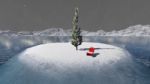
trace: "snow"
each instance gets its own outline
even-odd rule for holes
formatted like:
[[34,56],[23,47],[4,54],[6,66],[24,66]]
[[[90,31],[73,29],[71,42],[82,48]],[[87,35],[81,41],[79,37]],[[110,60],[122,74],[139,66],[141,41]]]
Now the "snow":
[[[83,43],[83,44],[79,46],[79,50],[77,51],[76,51],[74,46],[73,46],[69,43],[52,43],[44,44],[29,48],[24,51],[17,56],[14,57],[7,62],[7,63],[0,66],[0,84],[150,84],[150,78],[149,73],[150,75],[149,69],[139,64],[134,62],[130,54],[126,50],[110,45],[100,43],[84,42]],[[95,52],[95,53],[99,53],[96,57],[92,57],[86,56],[86,52],[88,52],[87,48],[90,48],[88,47],[93,47],[97,48]]]
[[[109,62],[115,63],[115,62],[120,60],[122,58],[127,59],[127,56],[123,55],[120,55],[124,52],[117,51],[115,47],[106,45],[101,45],[97,43],[83,43],[83,45],[78,48],[81,49],[81,50],[77,51],[76,52],[74,46],[71,45],[71,43],[65,44],[67,43],[51,43],[49,44],[41,45],[31,48],[27,50],[25,50],[27,51],[23,54],[28,56],[31,57],[30,55],[32,55],[39,56],[37,60],[38,61],[42,61],[44,62],[48,60],[46,59],[54,59],[54,60],[68,64],[68,62],[72,62],[72,61],[77,63],[82,63],[79,65],[85,65],[85,63],[89,63],[95,61],[100,62],[98,61],[100,60],[96,59],[94,61],[92,57],[88,57],[86,56],[86,52],[88,52],[88,50],[82,50],[82,48],[84,49],[85,48],[89,48],[91,46],[97,48],[101,48],[103,49],[99,49],[95,51],[95,53],[99,53],[101,55],[96,57],[102,60],[101,61],[100,65],[101,64],[109,64]],[[20,59],[24,61],[24,57],[20,57]],[[118,53],[119,55],[119,56],[117,55]],[[31,64],[28,62],[27,62],[27,63]],[[41,52],[36,52],[39,51]],[[114,54],[116,55],[111,55]],[[44,53],[44,57],[43,55]],[[51,51],[53,52],[50,52]],[[107,53],[108,52],[110,53]],[[53,56],[50,56],[51,55]],[[80,62],[79,61],[80,59]]]

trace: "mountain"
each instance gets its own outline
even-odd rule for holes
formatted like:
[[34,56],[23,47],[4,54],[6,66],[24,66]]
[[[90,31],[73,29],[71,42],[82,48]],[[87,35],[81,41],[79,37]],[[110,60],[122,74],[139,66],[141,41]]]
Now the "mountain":
[[126,29],[120,30],[118,31],[106,32],[106,35],[119,36],[145,36],[150,35],[150,25],[137,25],[135,26],[131,26]]
[[[117,30],[115,30],[108,32],[107,32],[103,30],[99,30],[95,32],[93,32],[82,30],[82,33],[80,33],[84,36],[149,36],[150,34],[150,25],[134,25],[136,26],[131,26],[125,29],[116,31]],[[65,30],[62,28],[50,28],[42,31],[40,31],[26,32],[28,31],[24,32],[25,31],[21,32],[16,32],[8,30],[6,31],[0,31],[0,35],[8,35],[12,36],[11,35],[15,36],[22,35],[28,35],[43,36],[71,36],[71,29]]]

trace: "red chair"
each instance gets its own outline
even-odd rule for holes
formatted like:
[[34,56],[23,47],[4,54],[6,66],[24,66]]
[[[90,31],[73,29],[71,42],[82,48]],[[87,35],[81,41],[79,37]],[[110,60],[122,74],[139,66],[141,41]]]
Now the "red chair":
[[93,56],[94,54],[95,48],[94,47],[90,47],[88,53],[87,51],[87,56]]

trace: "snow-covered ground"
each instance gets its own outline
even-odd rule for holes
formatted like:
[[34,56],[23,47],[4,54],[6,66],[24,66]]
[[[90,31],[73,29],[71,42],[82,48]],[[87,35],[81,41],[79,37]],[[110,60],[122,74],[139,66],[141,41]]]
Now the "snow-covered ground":
[[[0,84],[150,84],[150,72],[148,68],[143,66],[143,65],[136,63],[129,53],[125,50],[115,46],[99,43],[82,42],[84,43],[80,46],[78,51],[76,51],[74,47],[69,43],[51,43],[40,45],[33,47],[27,49],[17,56],[14,57],[0,67]],[[87,48],[89,48],[90,47],[95,47],[96,49],[95,53],[99,53],[96,57],[92,57],[86,56]]]

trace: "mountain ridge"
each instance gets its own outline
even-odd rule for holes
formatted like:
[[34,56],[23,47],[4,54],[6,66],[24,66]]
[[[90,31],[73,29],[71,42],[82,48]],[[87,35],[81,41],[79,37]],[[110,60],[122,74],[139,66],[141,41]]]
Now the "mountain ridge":
[[[87,31],[85,30],[81,30],[82,32],[80,33],[84,36],[149,36],[150,34],[150,25],[133,25],[135,26],[131,26],[125,29],[119,30],[114,30],[109,32],[102,30],[98,30],[94,32]],[[9,30],[6,30],[0,31],[0,35],[17,35],[15,36],[20,35],[28,35],[43,36],[71,36],[71,34],[72,30],[70,29],[64,30],[66,29],[60,28],[48,28],[48,29],[40,31],[22,31],[18,32]]]

